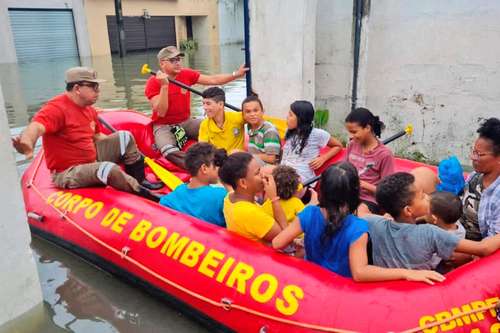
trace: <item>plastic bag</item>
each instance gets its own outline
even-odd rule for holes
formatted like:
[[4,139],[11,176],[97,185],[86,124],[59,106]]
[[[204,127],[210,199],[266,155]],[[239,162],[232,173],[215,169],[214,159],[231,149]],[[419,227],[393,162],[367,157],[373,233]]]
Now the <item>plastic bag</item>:
[[443,160],[439,163],[438,170],[438,176],[441,182],[437,187],[437,191],[445,191],[450,192],[456,195],[461,194],[465,184],[462,167],[459,161],[456,156],[452,156],[447,159]]

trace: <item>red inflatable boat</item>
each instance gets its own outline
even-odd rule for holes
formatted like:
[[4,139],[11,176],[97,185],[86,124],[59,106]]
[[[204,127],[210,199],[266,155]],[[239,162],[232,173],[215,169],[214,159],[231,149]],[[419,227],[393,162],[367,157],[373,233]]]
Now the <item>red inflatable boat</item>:
[[[58,244],[111,272],[158,295],[182,310],[191,313],[213,330],[245,332],[402,332],[500,332],[500,326],[493,306],[500,300],[500,252],[466,265],[448,274],[446,281],[432,286],[422,283],[403,281],[376,283],[357,283],[350,279],[339,276],[316,265],[275,251],[261,244],[250,241],[223,229],[161,206],[134,195],[117,191],[111,188],[90,188],[71,190],[60,190],[53,186],[41,152],[23,175],[22,184],[27,215],[32,232]],[[101,114],[116,129],[128,129],[133,133],[142,152],[166,166],[152,146],[152,137],[150,119],[138,113],[121,111]],[[405,170],[421,165],[407,160],[397,160],[398,169]]]

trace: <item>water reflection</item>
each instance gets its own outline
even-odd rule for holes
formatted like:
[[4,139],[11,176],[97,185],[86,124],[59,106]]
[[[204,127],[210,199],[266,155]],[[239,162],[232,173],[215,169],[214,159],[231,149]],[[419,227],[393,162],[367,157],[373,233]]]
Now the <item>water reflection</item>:
[[[107,81],[101,84],[101,92],[100,97],[96,105],[102,108],[121,109],[134,109],[148,114],[151,112],[149,103],[144,96],[144,86],[148,77],[140,74],[140,70],[143,64],[148,63],[153,69],[157,69],[156,51],[130,53],[123,59],[115,55],[111,56],[100,56],[85,58],[66,58],[54,60],[44,60],[14,64],[0,64],[0,81],[4,95],[10,128],[22,127],[26,125],[34,114],[47,100],[64,91],[64,73],[66,69],[75,66],[90,66],[97,70],[99,76]],[[240,45],[229,45],[218,47],[201,47],[195,52],[186,56],[184,60],[184,65],[201,71],[206,74],[213,74],[223,72],[229,73],[237,69],[240,64],[244,62],[244,54]],[[239,105],[245,96],[245,79],[239,79],[226,85],[227,101],[232,104]],[[192,110],[195,115],[203,114],[200,97],[192,94]],[[204,88],[195,86],[199,91]]]
[[33,237],[32,245],[42,287],[45,306],[38,307],[14,322],[0,328],[0,333],[7,332],[21,332],[26,333],[33,332],[132,332],[209,332],[191,319],[184,316],[160,301],[139,290],[116,279],[112,276],[94,267],[56,246],[41,239]]

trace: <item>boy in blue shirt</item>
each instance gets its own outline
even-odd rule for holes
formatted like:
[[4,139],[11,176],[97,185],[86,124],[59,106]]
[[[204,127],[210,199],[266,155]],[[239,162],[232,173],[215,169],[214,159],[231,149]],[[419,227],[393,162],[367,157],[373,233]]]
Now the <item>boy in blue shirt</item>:
[[190,147],[186,154],[185,161],[186,168],[192,177],[189,183],[180,185],[172,192],[164,196],[160,200],[160,204],[203,220],[222,227],[226,227],[223,211],[223,202],[227,192],[224,188],[211,186],[219,181],[218,172],[219,167],[226,158],[226,153],[224,149],[218,149],[209,143],[199,142]]

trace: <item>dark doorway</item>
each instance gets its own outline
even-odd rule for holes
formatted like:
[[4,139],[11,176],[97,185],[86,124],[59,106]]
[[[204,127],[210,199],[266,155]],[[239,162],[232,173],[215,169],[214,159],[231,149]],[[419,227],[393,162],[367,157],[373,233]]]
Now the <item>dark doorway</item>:
[[[159,49],[168,45],[176,45],[175,16],[153,16],[146,18],[139,16],[123,16],[126,41],[126,51],[136,51],[152,49]],[[117,53],[119,50],[117,26],[115,16],[106,16],[107,20],[108,34],[110,43],[111,53]]]
[[188,39],[192,40],[193,38],[192,18],[191,16],[187,16],[185,17],[186,21],[187,39]]

